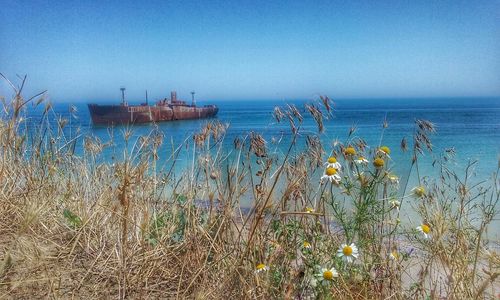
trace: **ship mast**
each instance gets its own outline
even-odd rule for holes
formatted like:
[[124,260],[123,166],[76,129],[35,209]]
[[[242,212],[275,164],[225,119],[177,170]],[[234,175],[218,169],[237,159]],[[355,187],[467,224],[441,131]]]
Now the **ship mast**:
[[126,88],[122,86],[120,89],[122,94],[122,105],[125,105],[125,98],[124,93],[126,89]]
[[146,89],[146,105],[148,105],[148,93]]
[[191,91],[192,99],[192,106],[195,106],[196,105],[194,95],[195,95],[195,91]]

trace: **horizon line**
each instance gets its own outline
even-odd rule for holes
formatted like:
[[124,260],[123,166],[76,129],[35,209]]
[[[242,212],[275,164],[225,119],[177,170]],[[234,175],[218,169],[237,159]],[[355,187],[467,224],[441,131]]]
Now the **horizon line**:
[[[332,101],[367,100],[365,101],[382,100],[388,100],[392,101],[397,100],[405,101],[410,100],[420,100],[443,99],[500,99],[500,95],[489,95],[485,96],[480,96],[405,96],[401,97],[395,96],[383,97],[379,96],[373,97],[332,97],[328,96]],[[312,98],[303,97],[277,98],[214,98],[198,99],[195,101],[205,102],[209,101],[224,102],[234,102],[257,101],[310,101],[319,100],[319,94],[318,97]],[[103,102],[107,103],[112,102],[121,102],[118,96],[116,99],[112,99],[72,100],[57,100],[49,99],[50,102],[65,103],[86,103]],[[146,99],[133,99],[126,101],[130,103],[140,103]],[[154,103],[157,100],[150,100],[150,103]],[[190,98],[184,101],[190,102]]]

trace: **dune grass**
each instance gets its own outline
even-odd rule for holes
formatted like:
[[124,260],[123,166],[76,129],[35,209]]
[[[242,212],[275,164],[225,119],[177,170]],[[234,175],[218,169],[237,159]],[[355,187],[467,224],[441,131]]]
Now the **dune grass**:
[[[320,140],[325,121],[333,113],[331,100],[326,96],[302,109],[290,105],[275,109],[273,116],[277,122],[289,124],[290,145],[287,152],[278,154],[268,150],[274,141],[266,141],[259,133],[251,132],[235,140],[233,150],[221,146],[228,126],[212,120],[181,144],[168,146],[172,149],[168,157],[160,158],[159,149],[166,142],[161,132],[153,127],[149,135],[134,139],[130,127],[114,128],[114,134],[122,134],[130,147],[116,150],[114,161],[102,162],[102,152],[107,147],[117,147],[91,136],[65,135],[63,129],[71,120],[58,119],[57,126],[51,126],[51,106],[45,103],[44,94],[28,99],[23,98],[21,89],[11,85],[16,96],[4,101],[4,115],[0,123],[0,298],[24,299],[43,298],[133,299],[138,298],[255,299],[494,299],[499,292],[498,281],[500,261],[497,241],[489,241],[487,228],[497,215],[500,192],[497,166],[494,177],[478,184],[471,180],[473,163],[458,175],[447,167],[448,152],[435,162],[442,172],[439,178],[428,178],[418,170],[421,153],[432,151],[431,138],[436,129],[430,121],[416,120],[413,141],[403,140],[399,150],[383,146],[383,131],[389,124],[381,124],[381,145],[368,145],[351,129],[348,139],[325,147]],[[409,163],[420,184],[415,187],[402,186],[398,175],[391,172],[390,166],[395,163]],[[45,105],[45,116],[36,127],[26,128],[26,105]],[[182,151],[189,151],[193,159],[184,173],[174,172],[176,159]],[[303,114],[313,118],[318,126],[318,133],[302,132]],[[410,151],[411,162],[393,162],[390,151]],[[405,211],[414,211],[413,224],[401,223],[400,218]],[[75,143],[84,143],[84,154],[74,155]],[[304,138],[306,148],[298,151],[292,146]],[[250,199],[253,206],[246,210],[241,199]]]

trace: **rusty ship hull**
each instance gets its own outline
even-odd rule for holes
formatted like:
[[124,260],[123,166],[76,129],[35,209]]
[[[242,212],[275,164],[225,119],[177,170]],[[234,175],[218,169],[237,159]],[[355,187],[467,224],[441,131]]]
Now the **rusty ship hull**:
[[213,117],[218,113],[218,109],[215,105],[199,107],[173,106],[133,106],[111,105],[107,105],[89,104],[88,106],[91,117],[94,124],[133,124],[159,122],[180,120],[199,119]]
[[171,99],[164,99],[159,101],[154,105],[149,105],[145,104],[139,105],[128,105],[123,99],[123,103],[119,105],[110,105],[88,104],[88,107],[93,123],[99,125],[122,124],[136,124],[182,120],[199,119],[213,117],[217,115],[218,111],[218,107],[214,105],[196,106],[195,104],[189,105],[183,101],[177,100],[175,92],[172,92]]

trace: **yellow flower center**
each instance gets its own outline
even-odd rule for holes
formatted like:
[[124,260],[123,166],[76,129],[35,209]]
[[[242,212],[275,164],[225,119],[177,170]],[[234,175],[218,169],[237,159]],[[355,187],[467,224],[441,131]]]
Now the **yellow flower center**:
[[348,155],[354,155],[356,154],[356,150],[352,147],[350,146],[345,149],[345,154]]
[[363,157],[361,156],[357,159],[360,161],[364,161],[367,160]]
[[266,267],[265,264],[260,263],[260,265],[259,263],[256,267],[257,270],[262,270]]
[[431,230],[430,226],[426,225],[427,224],[422,224],[421,227],[422,231],[426,234],[429,234]]
[[329,270],[327,270],[323,272],[323,278],[327,280],[333,280],[333,272]]
[[309,213],[313,213],[314,211],[314,209],[310,207],[306,207],[306,212]]
[[305,248],[309,248],[311,245],[309,242],[305,241],[303,243],[303,247]]
[[326,175],[331,176],[336,174],[337,172],[337,170],[336,169],[332,167],[328,167],[325,172]]
[[328,163],[333,164],[337,162],[337,161],[335,157],[329,157],[328,159]]
[[421,197],[424,196],[425,192],[425,188],[421,186],[416,188],[415,188],[414,192],[417,196]]
[[345,246],[343,249],[343,254],[346,256],[351,256],[353,251],[352,247],[348,246]]
[[397,251],[392,251],[391,254],[394,259],[398,259],[399,257],[399,253],[398,255]]
[[377,158],[373,161],[373,165],[377,168],[380,168],[384,166],[385,163],[383,159],[381,158]]
[[379,148],[380,150],[381,151],[388,155],[392,152],[391,151],[390,148],[386,146],[383,146]]

